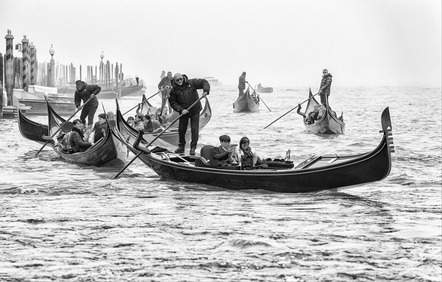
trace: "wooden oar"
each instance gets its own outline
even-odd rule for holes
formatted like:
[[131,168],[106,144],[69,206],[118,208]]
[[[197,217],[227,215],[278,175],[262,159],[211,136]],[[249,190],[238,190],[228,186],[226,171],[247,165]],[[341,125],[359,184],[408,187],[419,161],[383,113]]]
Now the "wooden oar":
[[[263,97],[259,97],[260,99],[260,101],[262,101],[266,107],[267,107],[270,112],[271,110],[267,105],[262,98]],[[251,87],[254,92],[256,92],[254,88],[247,82],[247,83],[249,86],[250,87]]]
[[[185,115],[183,114],[181,114],[168,126],[159,134],[151,141],[146,145],[146,149],[148,147],[154,142],[164,133],[177,121],[183,116]],[[143,152],[140,151],[123,169],[121,169],[119,173],[114,176],[114,179],[118,178],[121,173],[134,161],[140,156]],[[203,92],[203,94],[200,98],[187,108],[187,110],[189,110],[199,102],[202,98],[206,97],[207,94],[204,94]]]
[[[133,107],[121,115],[123,115],[123,116],[137,107],[142,103],[139,103],[137,104]],[[146,98],[146,100],[144,101],[146,101],[152,98],[162,91],[163,90],[159,90],[159,91],[152,95],[148,98]]]
[[308,101],[310,98],[315,96],[319,94],[319,92],[311,96],[307,99],[302,102],[287,112],[275,120],[271,123],[269,124],[265,127],[263,128],[265,129],[267,128],[274,123],[289,113],[294,110],[300,105]]
[[[90,101],[92,97],[91,97],[81,106],[74,112],[74,114],[69,117],[58,129],[54,132],[50,138],[52,139],[67,123],[71,119],[81,110],[83,109],[86,104]],[[37,156],[42,150],[49,142],[50,141],[46,141],[36,154],[35,156]]]

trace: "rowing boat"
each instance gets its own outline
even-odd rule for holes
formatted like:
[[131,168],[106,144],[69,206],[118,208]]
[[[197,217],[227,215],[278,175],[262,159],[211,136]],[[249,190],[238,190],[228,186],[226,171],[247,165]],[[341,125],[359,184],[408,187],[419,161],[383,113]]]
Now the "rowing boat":
[[251,95],[248,87],[246,91],[243,95],[242,95],[236,99],[236,100],[233,104],[233,109],[235,113],[242,112],[255,112],[259,111],[259,97],[256,93],[255,90]]
[[[312,123],[310,123],[305,119],[303,119],[303,124],[304,122],[306,132],[316,134],[343,134],[345,129],[345,123],[342,114],[339,118],[336,113],[336,112],[331,109],[328,103],[328,99],[326,99],[326,104],[325,111],[323,115],[320,119],[316,120]],[[310,90],[309,95],[308,103],[304,113],[307,117],[315,108],[320,106],[320,103],[315,99]]]
[[310,192],[320,190],[324,190],[363,184],[381,180],[389,175],[391,168],[391,154],[394,150],[389,108],[387,107],[381,115],[382,135],[381,141],[375,149],[369,152],[352,155],[340,155],[336,154],[313,156],[295,166],[290,164],[290,160],[271,160],[266,168],[250,170],[241,170],[240,166],[218,167],[211,166],[210,159],[205,148],[201,148],[200,156],[181,156],[156,147],[152,151],[140,145],[141,134],[133,144],[133,149],[138,150],[140,160],[152,169],[163,179],[211,185],[235,190],[252,189],[262,189],[277,192],[289,193]]

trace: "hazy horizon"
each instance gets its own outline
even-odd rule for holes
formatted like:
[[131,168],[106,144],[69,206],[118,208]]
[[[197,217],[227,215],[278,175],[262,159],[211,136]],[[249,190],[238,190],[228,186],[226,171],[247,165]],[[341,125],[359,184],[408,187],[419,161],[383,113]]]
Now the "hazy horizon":
[[[319,85],[323,68],[327,68],[333,76],[334,86],[412,86],[441,87],[441,0],[420,1],[416,0],[345,0],[323,1],[319,0],[303,1],[264,0],[223,1],[201,0],[179,1],[112,1],[20,0],[0,0],[0,8],[3,12],[0,18],[1,36],[0,53],[6,54],[5,37],[9,28],[14,38],[14,43],[20,43],[24,35],[36,46],[38,62],[50,61],[49,49],[52,43],[55,50],[54,58],[57,62],[77,66],[98,65],[103,51],[105,61],[122,63],[125,75],[138,76],[149,85],[155,85],[159,82],[161,70],[184,73],[191,77],[215,77],[226,85],[236,85],[240,74],[245,71],[252,86],[261,83],[265,86],[302,87],[310,85],[314,91]],[[14,49],[14,57],[21,57],[20,53]]]

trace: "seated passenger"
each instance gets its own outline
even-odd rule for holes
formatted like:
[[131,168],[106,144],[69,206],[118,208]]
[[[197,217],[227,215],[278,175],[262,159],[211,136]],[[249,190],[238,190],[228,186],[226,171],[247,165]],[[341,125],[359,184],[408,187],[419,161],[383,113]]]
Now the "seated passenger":
[[213,161],[212,165],[217,166],[230,166],[233,164],[237,163],[237,159],[235,159],[235,156],[237,156],[236,152],[235,147],[231,147],[230,144],[231,138],[227,135],[221,135],[219,138],[220,142],[220,146],[218,147],[214,147],[212,153]]
[[298,106],[297,113],[302,116],[303,116],[304,120],[305,123],[310,124],[314,123],[314,122],[311,118],[310,112],[308,117],[303,113],[301,112],[302,106],[301,108],[301,104],[298,104]]
[[134,127],[134,117],[130,116],[127,118],[127,120],[128,124],[132,127]]
[[107,129],[107,125],[106,118],[107,120],[107,115],[103,113],[102,113],[98,115],[98,121],[94,124],[93,131],[93,143],[95,143],[102,138],[104,138]]
[[254,169],[257,165],[261,165],[262,163],[261,159],[254,153],[253,154],[251,147],[248,145],[250,145],[250,141],[247,137],[243,137],[240,141],[239,146],[240,146],[241,158],[240,163],[241,161],[241,169],[248,170]]
[[93,145],[93,144],[89,142],[83,141],[84,136],[83,135],[83,129],[84,125],[80,119],[75,119],[73,122],[73,126],[72,130],[65,135],[61,143],[61,147],[64,153],[73,153],[86,151],[87,149]]
[[134,128],[138,130],[144,130],[144,117],[142,113],[138,113],[135,115],[134,122]]

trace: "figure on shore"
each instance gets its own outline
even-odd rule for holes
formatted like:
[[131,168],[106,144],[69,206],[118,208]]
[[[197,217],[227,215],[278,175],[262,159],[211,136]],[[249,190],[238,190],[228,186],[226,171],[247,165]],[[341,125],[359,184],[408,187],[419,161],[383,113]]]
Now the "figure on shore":
[[[210,89],[210,85],[208,81],[204,79],[190,79],[184,74],[176,73],[173,77],[169,100],[171,107],[182,116],[179,119],[179,142],[178,147],[175,151],[175,153],[184,153],[186,141],[185,136],[190,119],[191,138],[190,149],[190,155],[195,155],[199,134],[199,124],[200,112],[202,108],[197,89],[203,89],[203,95],[209,95]],[[196,102],[197,102],[192,108],[187,109]]]
[[[161,79],[161,80],[158,85],[158,90],[161,90],[162,103],[161,106],[161,112],[160,110],[161,115],[166,115],[171,113],[169,112],[173,112],[168,101],[169,95],[171,89],[172,77],[172,73],[170,70],[165,77]],[[166,111],[166,112],[163,111],[167,110]]]
[[239,90],[239,97],[241,97],[244,93],[244,91],[246,87],[246,83],[249,83],[246,80],[246,72],[243,72],[239,78],[238,88]]
[[327,71],[329,70],[325,69],[323,71],[323,75],[322,77],[319,91],[321,103],[324,105],[326,105],[329,97],[331,88],[332,80],[332,75]]
[[[85,82],[77,79],[76,84],[76,89],[74,99],[77,110],[82,107],[82,110],[80,116],[80,120],[86,125],[86,117],[88,118],[87,123],[87,127],[92,127],[95,114],[99,104],[96,96],[101,92],[101,87],[97,85],[89,85]],[[90,100],[86,105],[85,103],[90,99]],[[83,100],[83,105],[80,104]]]
[[139,78],[137,75],[135,78],[136,82],[137,87],[139,84]]

